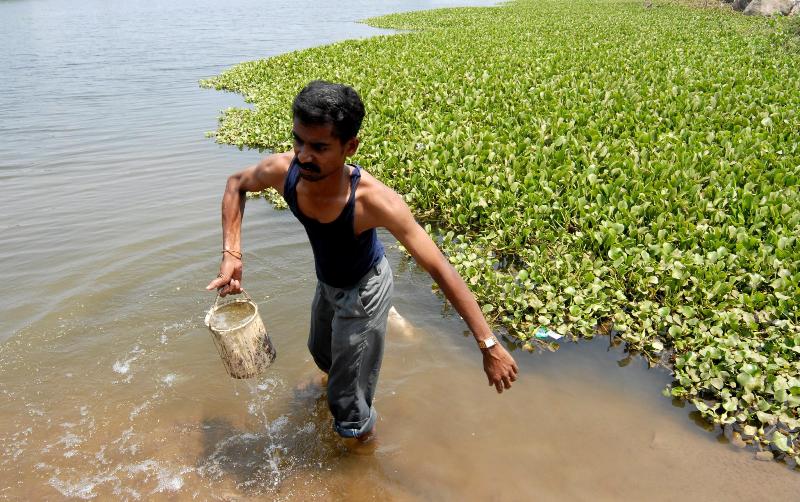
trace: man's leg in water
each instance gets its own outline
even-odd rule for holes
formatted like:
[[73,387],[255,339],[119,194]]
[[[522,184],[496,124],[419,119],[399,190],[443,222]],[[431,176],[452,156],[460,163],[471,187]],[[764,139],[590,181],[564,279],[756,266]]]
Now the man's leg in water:
[[318,367],[329,374],[327,393],[329,407],[334,418],[334,429],[343,437],[366,440],[373,430],[377,415],[372,403],[381,365],[388,312],[391,306],[391,296],[393,288],[392,274],[388,262],[385,258],[363,277],[356,287],[349,289],[334,288],[323,283],[319,283],[312,307],[312,320],[308,346]]
[[331,348],[332,325],[334,313],[333,305],[328,299],[325,294],[327,286],[320,282],[318,282],[311,308],[311,323],[308,344],[309,350],[318,368],[326,374],[329,373],[331,365]]

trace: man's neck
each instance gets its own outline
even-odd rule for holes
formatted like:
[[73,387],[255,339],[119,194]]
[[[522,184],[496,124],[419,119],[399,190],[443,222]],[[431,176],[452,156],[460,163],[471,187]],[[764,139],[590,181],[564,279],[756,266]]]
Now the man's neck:
[[344,193],[346,194],[349,189],[350,179],[350,167],[344,162],[341,167],[322,180],[311,182],[301,179],[300,181],[304,186],[305,191],[310,195],[323,198],[334,198]]

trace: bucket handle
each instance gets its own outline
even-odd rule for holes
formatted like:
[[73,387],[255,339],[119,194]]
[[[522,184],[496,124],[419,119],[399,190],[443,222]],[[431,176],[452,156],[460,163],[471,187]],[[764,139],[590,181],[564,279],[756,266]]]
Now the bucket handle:
[[[218,306],[219,301],[221,297],[219,293],[220,292],[218,292],[214,303],[212,307],[213,308]],[[249,294],[242,287],[242,293],[249,301],[253,302],[253,301]]]

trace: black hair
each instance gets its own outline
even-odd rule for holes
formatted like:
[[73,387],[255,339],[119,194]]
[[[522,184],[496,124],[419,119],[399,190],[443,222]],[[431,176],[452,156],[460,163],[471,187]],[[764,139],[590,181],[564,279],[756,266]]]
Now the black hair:
[[362,123],[365,112],[363,103],[357,92],[351,87],[319,80],[315,80],[306,85],[295,98],[292,107],[293,118],[306,125],[318,125],[331,124],[333,128],[333,134],[343,143],[357,135]]

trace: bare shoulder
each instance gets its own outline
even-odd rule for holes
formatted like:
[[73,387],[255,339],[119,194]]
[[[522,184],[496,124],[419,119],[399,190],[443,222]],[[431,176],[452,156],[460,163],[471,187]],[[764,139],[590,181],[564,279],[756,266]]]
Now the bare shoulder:
[[277,153],[266,156],[254,167],[245,171],[249,171],[250,176],[247,185],[253,187],[251,190],[255,191],[270,187],[274,188],[282,193],[285,179],[294,154],[290,152]]
[[267,175],[284,177],[288,171],[295,154],[290,150],[289,152],[275,153],[264,157],[259,163],[257,167],[258,170]]
[[259,162],[259,166],[265,169],[284,172],[287,172],[292,160],[294,157],[294,152],[288,151],[289,152],[274,153],[265,157]]
[[361,169],[361,179],[358,186],[358,202],[370,211],[383,211],[390,210],[397,207],[397,205],[406,206],[401,196],[365,170]]
[[410,210],[401,196],[362,168],[361,177],[357,191],[356,213],[358,230],[379,227],[383,227],[391,230],[402,221],[413,220]]

